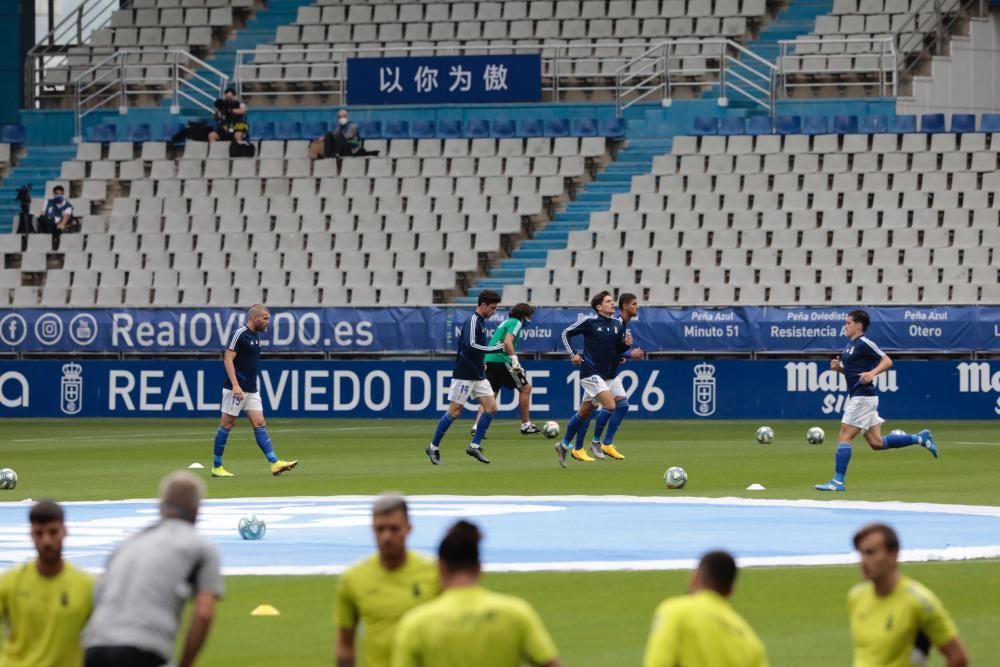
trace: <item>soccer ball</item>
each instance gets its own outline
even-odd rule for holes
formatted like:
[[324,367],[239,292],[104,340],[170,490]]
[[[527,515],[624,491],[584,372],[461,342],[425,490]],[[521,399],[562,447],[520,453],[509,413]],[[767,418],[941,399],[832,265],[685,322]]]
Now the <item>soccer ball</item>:
[[683,468],[676,466],[674,466],[667,469],[663,477],[666,487],[670,489],[679,489],[684,487],[688,479],[687,474]]
[[825,434],[822,428],[818,427],[812,427],[807,430],[806,439],[809,444],[817,445],[823,443]]
[[768,444],[772,442],[774,438],[774,430],[768,426],[762,426],[757,429],[755,436],[758,443],[763,444]]
[[894,430],[890,431],[890,435],[906,435],[906,432],[902,429],[892,429]]
[[258,540],[264,537],[266,530],[266,525],[265,521],[254,514],[249,514],[240,519],[238,525],[238,530],[241,537],[245,540]]
[[558,423],[550,420],[545,423],[542,428],[542,431],[545,437],[552,439],[557,437],[560,432],[560,428]]
[[18,479],[17,473],[12,469],[8,468],[0,469],[0,490],[11,490],[16,487]]

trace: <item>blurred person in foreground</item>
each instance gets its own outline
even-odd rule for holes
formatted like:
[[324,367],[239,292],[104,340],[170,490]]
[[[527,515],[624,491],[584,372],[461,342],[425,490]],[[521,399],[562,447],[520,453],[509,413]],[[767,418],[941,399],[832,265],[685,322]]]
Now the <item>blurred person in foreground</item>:
[[[335,623],[338,631],[335,650],[337,667],[354,667],[359,653],[356,644],[360,643],[363,664],[367,667],[389,667],[393,635],[400,619],[409,610],[435,597],[441,591],[436,563],[429,557],[406,548],[406,541],[412,529],[405,497],[389,491],[376,498],[372,507],[372,527],[377,547],[377,553],[347,569],[338,580],[335,608]],[[364,628],[364,634],[360,641],[355,642],[359,624]]]
[[79,636],[91,613],[93,605],[93,578],[62,558],[62,544],[67,534],[62,506],[45,499],[33,505],[29,512],[30,533],[38,557],[12,568],[0,576],[0,619],[5,627],[4,645],[0,655],[0,667],[78,667],[83,664],[83,652]]
[[657,607],[647,644],[643,663],[645,667],[767,667],[768,662],[764,645],[750,626],[734,609],[729,600],[732,594],[737,573],[737,566],[733,557],[725,551],[713,551],[705,554],[692,574],[689,585],[690,594],[666,599]]
[[177,471],[163,478],[160,489],[160,520],[122,542],[109,557],[105,573],[96,590],[94,613],[84,632],[86,667],[158,667],[171,663],[184,608],[189,598],[193,603],[191,618],[178,667],[192,667],[207,638],[214,618],[216,601],[222,596],[224,588],[218,551],[214,545],[198,533],[195,525],[200,505],[205,495],[205,482],[187,471]]

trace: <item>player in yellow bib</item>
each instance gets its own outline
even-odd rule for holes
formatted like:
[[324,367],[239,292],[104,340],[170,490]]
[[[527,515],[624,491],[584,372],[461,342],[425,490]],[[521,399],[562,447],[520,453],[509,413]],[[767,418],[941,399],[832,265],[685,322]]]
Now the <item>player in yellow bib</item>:
[[0,576],[0,615],[7,632],[0,658],[0,667],[79,667],[83,665],[83,652],[80,635],[93,607],[93,581],[90,575],[78,569],[62,558],[62,542],[66,535],[63,510],[56,502],[42,501],[33,506],[29,513],[31,536],[37,552],[37,559],[12,568]]
[[437,566],[431,558],[406,549],[406,539],[411,530],[406,501],[401,495],[389,493],[379,496],[373,504],[373,526],[378,552],[348,569],[339,580],[336,595],[335,621],[338,631],[336,650],[337,667],[353,667],[356,663],[355,641],[359,624],[363,627],[364,636],[361,642],[364,667],[389,667],[393,636],[398,622],[404,613],[438,595],[440,588]]
[[847,597],[854,651],[853,667],[906,667],[925,664],[932,645],[945,656],[947,667],[965,667],[969,661],[955,624],[937,596],[918,582],[900,574],[898,568],[899,538],[892,528],[883,524],[871,524],[861,529],[854,537],[854,546],[860,553],[862,574],[867,581],[852,588]]
[[480,586],[479,529],[471,523],[460,521],[451,528],[439,547],[439,565],[444,592],[436,599],[406,614],[400,622],[393,646],[391,667],[520,667],[524,662],[545,667],[559,667],[556,648],[535,610],[523,599],[488,591]]
[[768,667],[768,662],[764,646],[751,627],[735,610],[729,601],[737,573],[736,563],[731,555],[721,550],[705,554],[692,574],[689,595],[670,598],[664,601],[657,607],[651,632],[647,642],[643,666],[648,667]]

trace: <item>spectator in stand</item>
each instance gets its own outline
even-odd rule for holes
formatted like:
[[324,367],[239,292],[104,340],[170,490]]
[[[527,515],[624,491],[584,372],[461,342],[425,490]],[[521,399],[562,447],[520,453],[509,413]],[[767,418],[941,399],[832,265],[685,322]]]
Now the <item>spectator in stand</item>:
[[223,98],[216,100],[214,117],[217,122],[217,129],[208,135],[208,140],[212,142],[221,140],[241,143],[249,137],[249,125],[247,119],[247,106],[236,97],[236,88],[230,87],[225,90]]
[[53,197],[47,201],[43,213],[38,219],[38,231],[44,233],[52,233],[55,237],[68,230],[73,218],[73,206],[66,197],[64,187],[57,184],[53,189]]
[[340,109],[338,113],[337,123],[338,127],[324,136],[325,144],[325,157],[329,158],[336,157],[349,157],[366,155],[363,146],[363,141],[357,124],[350,120],[346,109]]

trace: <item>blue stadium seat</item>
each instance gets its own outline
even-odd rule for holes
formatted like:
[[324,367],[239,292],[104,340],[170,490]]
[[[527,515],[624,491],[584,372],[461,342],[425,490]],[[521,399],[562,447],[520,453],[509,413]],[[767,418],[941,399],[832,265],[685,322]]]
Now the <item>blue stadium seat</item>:
[[519,134],[523,137],[540,137],[544,136],[544,128],[542,120],[537,118],[529,118],[520,120],[520,129]]
[[857,116],[851,115],[835,115],[833,119],[832,129],[834,133],[839,135],[846,134],[853,134],[859,132],[859,120]]
[[1000,114],[994,113],[983,113],[981,119],[981,123],[980,130],[983,132],[1000,132]]
[[465,127],[464,136],[470,138],[486,138],[490,136],[490,128],[489,121],[481,119],[474,119],[466,122]]
[[0,142],[12,144],[22,145],[26,142],[26,137],[24,127],[19,125],[4,125],[0,131]]
[[888,133],[888,120],[885,115],[879,114],[877,115],[869,115],[865,116],[860,119],[859,129],[860,133],[869,134]]
[[[169,122],[161,125],[161,131],[158,139],[161,141],[169,141],[180,132],[186,128],[185,124],[181,122]],[[272,131],[273,129],[273,123],[272,125]]]
[[150,125],[145,123],[140,124],[130,124],[127,129],[126,140],[135,143],[140,143],[152,140],[151,139],[151,132]]
[[275,140],[275,123],[272,121],[263,121],[261,122],[255,122],[252,127],[254,135],[254,139],[263,141],[264,140]]
[[925,114],[921,115],[921,132],[928,133],[937,133],[945,131],[945,121],[944,114],[937,113],[935,114]]
[[302,134],[304,138],[311,140],[322,137],[329,131],[329,127],[327,121],[311,121],[303,124],[302,130]]
[[625,123],[623,118],[606,118],[599,121],[599,135],[612,138],[625,138]]
[[409,137],[409,122],[404,120],[386,121],[383,130],[383,138],[390,139],[400,139]]
[[723,117],[720,121],[718,129],[718,134],[727,136],[736,135],[742,135],[746,133],[745,121],[745,117]]
[[462,136],[463,124],[461,120],[455,120],[447,119],[438,121],[437,126],[437,135],[442,138],[458,138]]
[[88,142],[99,143],[109,143],[117,140],[117,126],[113,124],[101,124],[89,128],[85,133],[85,137]]
[[427,139],[436,137],[436,122],[432,120],[416,120],[411,123],[409,137],[416,139]]
[[279,121],[276,123],[275,138],[279,140],[297,140],[302,138],[301,125],[300,121]]
[[905,133],[916,133],[916,115],[896,115],[889,122],[888,132],[900,134]]
[[381,121],[373,120],[375,121],[360,121],[358,124],[359,134],[365,139],[380,139],[383,137],[382,130],[382,125]]
[[716,135],[718,131],[719,119],[717,116],[695,116],[693,123],[693,128],[691,134],[697,136],[712,135]]
[[804,116],[802,120],[802,132],[807,135],[820,135],[829,133],[829,119],[826,115],[816,116]]
[[972,133],[976,131],[976,119],[974,114],[953,114],[951,118],[951,122],[950,131],[956,133]]
[[775,124],[777,134],[785,135],[802,133],[802,120],[801,116],[795,115],[788,116],[778,115]]
[[563,118],[554,118],[545,120],[545,137],[565,137],[570,136],[570,124],[569,119]]
[[596,136],[598,135],[598,129],[596,120],[592,118],[574,118],[572,125],[572,134],[579,137]]
[[747,134],[755,135],[772,133],[771,121],[769,117],[765,116],[752,116],[747,118],[746,127]]
[[498,119],[491,122],[491,136],[498,138],[511,138],[517,136],[516,122],[510,119]]

